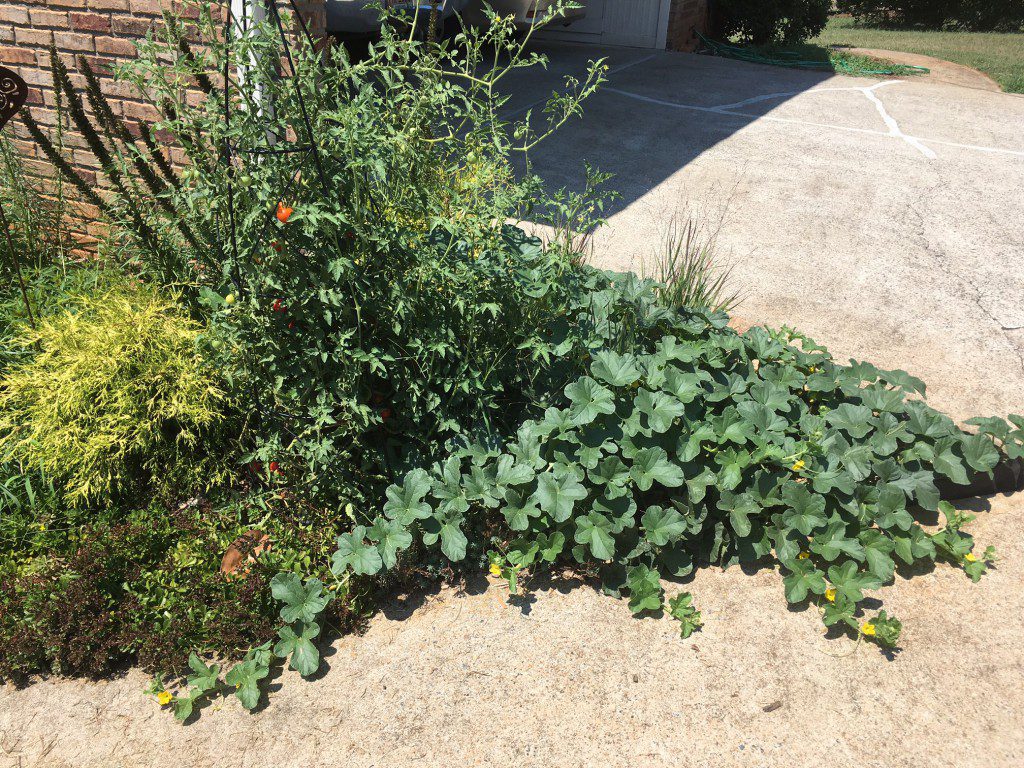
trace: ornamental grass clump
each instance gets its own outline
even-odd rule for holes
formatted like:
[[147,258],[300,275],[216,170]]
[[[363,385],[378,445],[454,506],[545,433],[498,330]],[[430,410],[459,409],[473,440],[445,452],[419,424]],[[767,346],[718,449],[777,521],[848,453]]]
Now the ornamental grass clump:
[[201,325],[184,316],[176,304],[151,287],[119,284],[71,297],[65,312],[41,318],[37,329],[23,328],[19,343],[27,349],[39,348],[28,360],[11,368],[0,382],[0,461],[36,468],[61,482],[67,502],[76,505],[108,501],[116,494],[146,487],[203,486],[219,480],[223,469],[212,469],[206,458],[221,421],[225,394],[200,348]]

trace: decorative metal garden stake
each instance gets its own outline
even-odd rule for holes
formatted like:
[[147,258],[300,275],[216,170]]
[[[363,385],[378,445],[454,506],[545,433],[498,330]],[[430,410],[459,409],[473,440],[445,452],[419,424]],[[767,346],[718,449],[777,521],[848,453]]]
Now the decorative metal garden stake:
[[[27,86],[24,80],[13,71],[0,66],[0,131],[5,125],[24,104],[27,98]],[[0,199],[0,228],[4,233],[7,249],[15,270],[29,321],[32,327],[36,327],[24,280],[11,235],[9,223],[2,206],[2,199]]]

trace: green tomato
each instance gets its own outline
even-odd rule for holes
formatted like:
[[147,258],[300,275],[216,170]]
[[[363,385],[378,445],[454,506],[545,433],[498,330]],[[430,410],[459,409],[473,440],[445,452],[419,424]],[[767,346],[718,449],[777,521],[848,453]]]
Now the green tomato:
[[233,305],[236,299],[233,293],[229,293],[225,298],[225,303],[229,306]]

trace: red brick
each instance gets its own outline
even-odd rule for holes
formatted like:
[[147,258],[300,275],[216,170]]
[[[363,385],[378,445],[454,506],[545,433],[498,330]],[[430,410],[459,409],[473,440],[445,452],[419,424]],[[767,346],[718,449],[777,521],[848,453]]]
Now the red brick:
[[46,30],[39,30],[23,28],[16,28],[15,33],[15,38],[18,45],[25,46],[46,47],[50,45],[51,39],[51,32]]
[[[86,61],[87,65],[98,75],[102,78],[110,77],[113,73],[113,68],[116,62],[112,58],[91,56],[83,56],[82,58]],[[76,68],[79,63],[76,60]]]
[[168,6],[160,0],[130,0],[130,7],[131,13],[138,15],[147,15],[160,16],[162,11]]
[[[28,85],[50,85],[52,82],[49,72],[32,65],[31,67],[24,67],[20,69],[19,73]],[[33,64],[35,64],[35,57],[33,53]]]
[[82,217],[88,219],[98,219],[100,216],[100,209],[96,206],[91,204],[78,202],[76,206]]
[[155,122],[161,119],[161,115],[153,105],[130,101],[124,101],[121,112],[125,118],[139,120],[149,122]]
[[670,12],[667,39],[668,49],[690,51],[696,47],[698,39],[693,33],[693,29],[706,30],[708,22],[708,0],[674,0]]
[[17,139],[14,139],[10,141],[12,145],[19,154],[25,157],[34,157],[36,153],[36,146],[34,142]]
[[97,238],[102,238],[109,234],[109,227],[105,223],[94,221],[88,224],[86,228],[87,233]]
[[62,142],[65,147],[69,149],[87,149],[87,144],[85,138],[80,135],[77,131],[65,131],[62,137]]
[[176,16],[180,18],[187,19],[196,20],[200,18],[200,10],[198,6],[192,3],[173,2],[172,9]]
[[[50,58],[49,51],[44,48],[36,51],[37,66],[41,71],[45,71],[49,76],[50,70]],[[74,67],[73,56],[69,55],[65,56],[57,55],[67,66]]]
[[154,26],[154,20],[150,19],[139,19],[128,17],[115,16],[113,19],[113,33],[121,35],[132,35],[142,37]]
[[87,0],[87,4],[90,9],[97,10],[115,10],[122,11],[128,9],[128,0]]
[[111,28],[111,20],[109,16],[93,13],[70,13],[71,28],[77,31],[109,32]]
[[94,36],[89,34],[58,31],[54,33],[54,42],[58,49],[66,51],[95,51]]
[[57,114],[54,110],[38,108],[32,107],[34,108],[27,108],[29,112],[36,122],[42,125],[51,126],[56,125],[57,119]]
[[137,49],[133,41],[107,36],[99,36],[95,38],[96,53],[101,54],[130,57],[135,55]]
[[101,81],[101,86],[104,93],[108,98],[115,99],[132,99],[136,100],[140,97],[137,89],[130,83],[112,80],[104,77]]
[[24,125],[21,121],[15,120],[7,125],[4,130],[12,132],[15,137],[29,142],[33,142],[27,128]]
[[88,246],[95,245],[97,242],[96,238],[86,233],[78,232],[72,232],[72,238],[80,245],[84,245]]
[[37,9],[30,10],[30,17],[32,25],[36,27],[53,27],[66,28],[68,21],[68,12]]
[[4,47],[0,49],[0,62],[7,65],[28,64],[34,64],[36,59],[34,51],[22,48],[10,47]]
[[71,158],[75,166],[79,168],[98,168],[98,162],[94,155],[87,150],[81,149],[77,149],[71,152]]
[[56,173],[55,167],[47,161],[43,160],[23,159],[23,167],[26,172],[32,175],[43,177],[53,177]]
[[5,22],[15,24],[28,24],[29,18],[29,11],[25,8],[9,6],[0,7],[0,22]]

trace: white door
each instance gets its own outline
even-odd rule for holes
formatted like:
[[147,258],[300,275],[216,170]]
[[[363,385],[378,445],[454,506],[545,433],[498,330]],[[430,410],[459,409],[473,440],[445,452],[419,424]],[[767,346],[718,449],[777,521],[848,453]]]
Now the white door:
[[578,0],[587,7],[586,17],[564,29],[552,25],[539,35],[548,38],[646,48],[659,48],[664,46],[670,0]]

